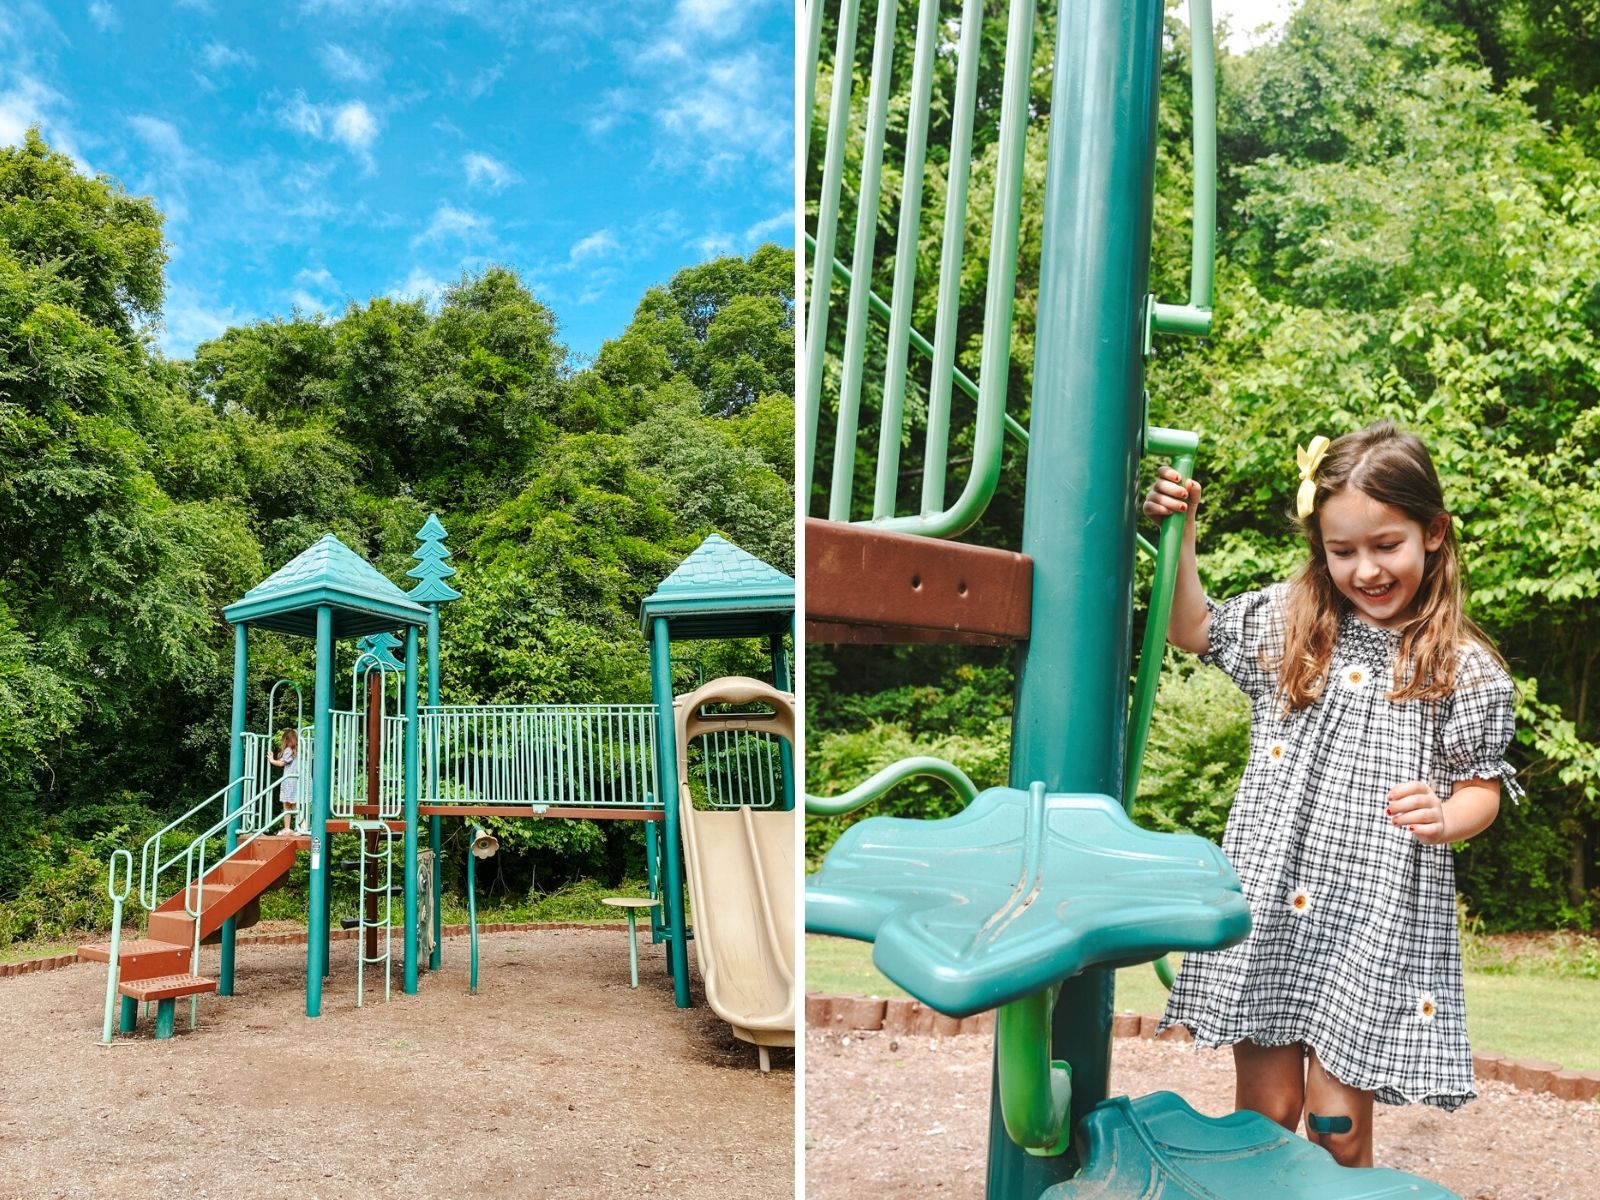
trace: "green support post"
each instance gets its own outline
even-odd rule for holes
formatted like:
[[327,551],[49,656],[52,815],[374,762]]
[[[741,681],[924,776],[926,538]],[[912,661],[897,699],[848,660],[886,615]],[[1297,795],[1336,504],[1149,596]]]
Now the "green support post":
[[[660,822],[651,820],[644,822],[647,887],[648,894],[658,899],[661,893],[658,866],[660,839]],[[666,922],[662,907],[658,905],[651,913],[651,924],[652,944],[658,944],[666,939]],[[650,799],[647,792],[647,804]]]
[[[1143,429],[1142,353],[1152,218],[1153,158],[1162,15],[1160,0],[1112,4],[1089,0],[1065,0],[1058,19],[1038,310],[1038,331],[1022,550],[1033,560],[1032,632],[1018,670],[1010,783],[1022,789],[1039,780],[1051,791],[1121,794],[1131,638],[1137,473]],[[1092,970],[1065,982],[1052,1014],[1050,1059],[1071,1064],[1073,1125],[1107,1095],[1114,980],[1109,970]],[[1005,1134],[998,1092],[992,1099],[987,1194],[991,1197],[1033,1197],[1077,1172],[1076,1152],[1047,1157],[1029,1154]]]
[[418,723],[418,631],[414,625],[406,628],[404,703],[405,713],[404,756],[404,839],[405,873],[404,895],[405,937],[405,974],[403,992],[409,995],[418,992],[419,902],[417,883],[418,857],[419,763],[417,727]]
[[[792,811],[795,806],[796,790],[794,776],[793,749],[787,740],[778,739],[779,747],[782,788],[782,808],[786,811]],[[782,633],[770,636],[769,647],[775,688],[783,693],[791,691],[789,666]]]
[[[443,938],[437,932],[441,929],[442,861],[442,820],[437,814],[429,817],[429,838],[434,857],[430,902],[431,906],[431,927],[435,932],[434,944],[429,959],[429,969],[434,972],[441,967]],[[439,704],[439,603],[428,603],[427,665],[428,669],[427,704],[431,709]],[[434,756],[429,755],[430,796],[436,795],[435,781],[430,775],[436,768]],[[476,983],[476,973],[474,969],[474,991]]]
[[306,1013],[312,1019],[320,1015],[323,981],[328,965],[328,822],[330,813],[332,777],[331,772],[332,731],[331,708],[333,677],[333,609],[326,605],[319,605],[316,618],[316,651],[313,722],[312,805],[310,865],[310,890],[308,902],[307,971]]
[[[230,787],[227,799],[227,811],[230,815],[238,812],[243,803],[242,784],[238,782],[243,770],[243,734],[245,729],[248,655],[247,625],[235,625],[234,667],[229,754],[229,775]],[[237,918],[230,918],[222,925],[219,959],[218,995],[232,996],[234,992]],[[238,844],[238,821],[229,822],[226,833],[226,851],[231,854]]]
[[666,858],[665,883],[662,894],[667,926],[669,971],[672,975],[675,1004],[682,1009],[690,1005],[687,953],[687,935],[683,903],[684,884],[678,809],[678,792],[669,631],[666,619],[657,618],[652,621],[651,654],[652,698],[657,708],[656,748],[659,780],[663,801],[663,817]]

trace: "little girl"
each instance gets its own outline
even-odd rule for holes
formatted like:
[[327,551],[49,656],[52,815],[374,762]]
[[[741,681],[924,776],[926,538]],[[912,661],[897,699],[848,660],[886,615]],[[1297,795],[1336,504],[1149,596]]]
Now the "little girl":
[[1201,1045],[1234,1047],[1237,1107],[1262,1113],[1293,1131],[1304,1113],[1308,1136],[1348,1166],[1372,1165],[1372,1103],[1423,1103],[1451,1111],[1476,1096],[1464,1015],[1451,844],[1479,834],[1497,817],[1502,783],[1514,798],[1522,793],[1503,755],[1512,734],[1513,684],[1488,638],[1464,615],[1455,536],[1430,456],[1418,439],[1384,421],[1331,442],[1319,437],[1300,456],[1301,483],[1297,507],[1310,556],[1291,580],[1214,605],[1204,594],[1195,565],[1195,519],[1201,486],[1164,467],[1143,506],[1152,518],[1187,513],[1169,637],[1227,673],[1251,700],[1250,754],[1223,840],[1251,908],[1252,929],[1244,943],[1221,951],[1186,956],[1160,1027],[1184,1025]]
[[282,749],[279,755],[268,754],[270,764],[283,770],[283,778],[279,791],[279,800],[284,812],[284,826],[286,830],[292,829],[298,777],[298,771],[295,767],[299,736],[294,728],[285,728],[280,735]]

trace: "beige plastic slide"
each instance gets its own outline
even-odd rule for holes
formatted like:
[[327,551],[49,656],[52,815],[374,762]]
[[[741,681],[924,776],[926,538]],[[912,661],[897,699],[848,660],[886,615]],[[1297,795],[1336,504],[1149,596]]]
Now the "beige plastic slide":
[[[756,1044],[762,1071],[769,1069],[767,1047],[795,1045],[795,901],[797,812],[742,808],[720,811],[695,811],[688,782],[687,752],[690,739],[713,730],[759,730],[794,743],[794,696],[747,677],[724,677],[675,699],[681,822],[694,924],[694,946],[709,1005],[740,1039]],[[705,704],[747,704],[760,702],[772,707],[773,713],[702,714]]]

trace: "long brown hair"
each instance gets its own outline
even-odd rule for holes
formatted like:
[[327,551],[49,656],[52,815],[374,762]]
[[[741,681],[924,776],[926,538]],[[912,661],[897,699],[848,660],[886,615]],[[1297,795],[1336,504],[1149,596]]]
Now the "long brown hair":
[[298,734],[296,730],[292,728],[286,728],[281,731],[280,739],[283,748],[298,753]]
[[1500,661],[1491,640],[1464,613],[1457,541],[1431,457],[1419,439],[1385,420],[1333,440],[1315,477],[1316,491],[1312,514],[1299,521],[1310,551],[1307,561],[1289,582],[1283,657],[1278,665],[1279,688],[1288,709],[1303,708],[1323,693],[1341,618],[1350,605],[1331,580],[1320,524],[1320,512],[1326,500],[1352,487],[1427,529],[1443,516],[1446,533],[1438,549],[1427,553],[1411,619],[1403,625],[1390,700],[1443,700],[1455,689],[1460,643],[1475,642]]

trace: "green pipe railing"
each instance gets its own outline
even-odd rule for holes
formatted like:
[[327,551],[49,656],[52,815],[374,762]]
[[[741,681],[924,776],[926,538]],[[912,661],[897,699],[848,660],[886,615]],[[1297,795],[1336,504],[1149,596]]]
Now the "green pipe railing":
[[1070,1116],[1072,1092],[1070,1063],[1049,1059],[1050,1022],[1060,990],[1059,984],[998,1008],[996,1022],[998,1087],[1004,1124],[1010,1138],[1032,1155],[1053,1156],[1064,1152],[1071,1138]]
[[[1172,514],[1163,522],[1156,551],[1156,565],[1139,664],[1131,705],[1124,771],[1123,806],[1130,811],[1137,789],[1165,651],[1186,514]],[[1146,451],[1174,459],[1174,467],[1186,480],[1193,475],[1199,435],[1190,432],[1150,427],[1145,434]]]
[[[119,960],[123,906],[132,888],[132,853],[125,849],[117,849],[112,852],[109,871],[107,893],[113,905],[102,1043],[108,1044],[112,1041],[119,976]],[[116,881],[119,858],[124,864],[123,885],[119,892]]]
[[1211,330],[1216,228],[1216,103],[1213,26],[1211,0],[1188,0],[1191,35],[1192,153],[1194,178],[1192,214],[1190,291],[1187,305],[1166,305],[1150,299],[1149,323],[1153,332],[1207,336]]
[[810,815],[841,815],[854,811],[879,798],[898,783],[915,776],[928,776],[940,779],[957,792],[964,804],[972,801],[978,790],[969,777],[958,767],[946,761],[926,756],[911,756],[885,767],[860,785],[837,797],[805,796],[805,811]]
[[[1005,432],[1005,406],[1031,64],[1034,0],[1012,0],[1002,94],[997,183],[993,214],[972,470],[956,503],[944,507],[949,421],[948,388],[932,388],[924,464],[922,512],[914,516],[891,513],[899,466],[898,443],[905,374],[905,345],[918,340],[908,326],[915,277],[915,229],[920,212],[926,131],[910,129],[890,330],[891,352],[885,384],[883,443],[875,471],[874,522],[887,529],[944,537],[957,535],[981,517],[997,486]],[[870,277],[876,231],[893,36],[894,0],[880,0],[851,269],[828,511],[830,520],[850,520],[865,352],[866,315],[874,308]],[[807,329],[807,385],[802,480],[813,478],[836,239],[858,5],[846,0],[840,12],[833,95],[811,273],[812,292]],[[949,381],[953,374],[972,129],[983,6],[980,0],[967,0],[963,11],[937,304],[933,380]],[[911,90],[931,89],[936,5],[923,3]]]

